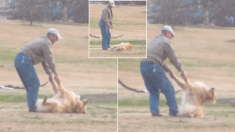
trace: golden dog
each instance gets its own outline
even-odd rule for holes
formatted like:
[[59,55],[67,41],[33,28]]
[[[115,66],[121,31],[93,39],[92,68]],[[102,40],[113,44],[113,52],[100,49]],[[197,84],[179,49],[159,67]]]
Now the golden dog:
[[86,100],[80,100],[80,96],[75,94],[74,92],[66,90],[62,85],[63,84],[56,85],[54,80],[53,79],[50,81],[53,87],[54,92],[54,96],[51,98],[47,98],[47,96],[43,99],[38,99],[36,103],[36,108],[37,112],[42,112],[59,113],[86,113],[86,110],[88,101]]
[[122,44],[115,45],[109,48],[108,50],[114,50],[121,51],[128,50],[132,50],[133,46],[129,43],[120,43]]
[[190,117],[203,117],[203,114],[206,101],[207,102],[209,102],[213,104],[216,104],[216,97],[215,88],[210,88],[210,89],[204,84],[200,82],[191,83],[189,80],[184,81],[178,78],[174,75],[172,77],[176,82],[182,89],[184,92],[181,103],[179,106],[179,111],[177,115],[177,116]]

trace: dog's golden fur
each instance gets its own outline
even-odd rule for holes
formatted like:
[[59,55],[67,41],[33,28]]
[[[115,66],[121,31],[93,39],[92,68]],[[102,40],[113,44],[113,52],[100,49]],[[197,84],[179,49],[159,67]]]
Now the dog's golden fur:
[[114,50],[121,51],[128,50],[132,50],[133,46],[129,43],[120,43],[122,44],[115,45],[109,48],[109,50]]
[[37,112],[42,112],[59,113],[86,113],[86,110],[88,101],[86,100],[80,100],[80,96],[75,94],[74,92],[66,90],[62,85],[63,84],[56,85],[54,80],[53,79],[50,81],[53,87],[54,95],[52,98],[47,98],[47,96],[43,99],[38,99],[36,103],[36,108]]
[[181,87],[184,92],[182,100],[180,106],[179,104],[179,109],[178,116],[191,117],[202,117],[203,115],[205,104],[207,102],[209,102],[213,104],[216,104],[216,95],[215,90],[214,88],[210,88],[210,89],[204,84],[200,82],[191,83],[189,80],[183,81],[175,76],[173,77],[172,77],[180,87]]

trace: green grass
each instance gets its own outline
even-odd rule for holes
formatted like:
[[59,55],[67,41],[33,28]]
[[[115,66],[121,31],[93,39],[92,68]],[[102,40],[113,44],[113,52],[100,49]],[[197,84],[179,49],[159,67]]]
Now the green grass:
[[117,60],[115,59],[107,59],[103,58],[95,59],[90,59],[82,57],[76,56],[70,57],[72,56],[66,56],[55,54],[54,53],[55,62],[58,63],[74,64],[87,64],[97,66],[101,65],[105,65],[105,67],[113,67],[117,65],[116,61],[117,63]]
[[[118,100],[118,106],[121,107],[149,107],[149,98],[145,96],[146,97],[141,97],[135,98],[137,97],[133,98],[135,97],[129,98],[122,98]],[[225,107],[229,108],[230,106],[231,108],[234,107],[229,104],[221,101],[217,101],[217,104],[215,105],[209,104],[211,103],[206,103],[206,107],[214,108],[219,107]],[[164,98],[160,98],[159,102],[159,106],[167,106],[166,101],[166,99]],[[181,101],[181,97],[176,97],[176,99],[178,103],[179,105]]]
[[[191,58],[179,57],[179,59],[180,59],[183,66],[190,67],[210,67],[223,68],[227,67],[228,68],[235,68],[235,62],[230,61],[230,62],[225,61],[221,60],[209,60],[203,59],[199,58],[201,59],[195,58]],[[171,62],[167,61],[168,64]]]
[[127,21],[119,20],[114,19],[113,22],[115,25],[116,26],[124,26],[133,25],[137,26],[140,25],[146,25],[146,23],[144,22],[131,21]]
[[[26,100],[26,93],[16,94],[18,93],[1,93],[0,96],[0,102],[5,103],[17,103],[26,102],[27,98]],[[93,101],[88,103],[92,105],[102,106],[106,107],[107,106],[115,109],[117,105],[117,102],[100,101],[99,101]],[[42,94],[39,94],[38,98],[44,98],[46,95]],[[50,94],[48,95],[47,96],[50,98],[54,95]],[[16,107],[16,109],[22,108],[21,107],[23,106],[18,107],[20,108]]]
[[[211,60],[192,58],[183,57],[179,57],[179,61],[180,60],[183,67],[188,68],[204,68],[208,67],[213,68],[235,68],[235,62],[229,61],[231,62],[220,60]],[[118,65],[119,71],[137,72],[140,72],[140,63],[141,59],[127,59],[123,58],[118,60]],[[166,64],[171,68],[173,68],[174,67],[167,58]]]
[[[121,20],[113,19],[113,24],[115,29],[118,27],[125,28],[123,27],[127,27],[131,25],[139,26],[143,26],[144,25],[145,27],[146,23],[147,22],[140,22],[129,20],[131,21],[125,20],[127,21]],[[90,21],[90,28],[99,28],[99,26],[100,18],[92,18],[91,16]]]
[[211,111],[206,111],[205,114],[208,115],[213,115],[215,117],[226,117],[235,118],[235,111],[230,110],[226,111],[217,111],[209,110]]
[[[133,45],[144,45],[145,46],[146,45],[146,41],[144,40],[111,40],[110,44],[112,45],[116,45],[121,43],[128,42]],[[102,40],[91,40],[90,43],[90,45],[101,45],[102,44]]]
[[[9,103],[11,102],[12,103],[26,102],[27,98],[26,100],[26,94],[15,94],[17,93],[12,94],[8,93],[9,94],[4,93],[6,94],[1,93],[0,96],[0,102]],[[41,94],[37,97],[42,98],[43,98],[47,95],[41,95]],[[48,95],[48,97],[52,97],[54,95],[50,94],[52,95]]]
[[[149,105],[149,101],[148,97],[143,97],[135,98],[131,97],[133,98],[122,98],[118,100],[118,106],[121,107],[148,107]],[[159,102],[159,106],[166,106],[166,100],[160,100]]]
[[99,24],[100,18],[94,18],[90,17],[90,28],[99,28]]
[[0,47],[0,62],[9,62],[9,61],[13,62],[15,57],[16,56],[18,52],[14,49],[12,48]]
[[[76,56],[67,56],[56,54],[55,54],[53,55],[56,63],[61,63],[72,64],[70,63],[79,64],[83,63],[82,64],[97,65],[104,65],[108,67],[112,67],[116,65],[117,60],[115,59],[102,59],[104,58],[96,59],[90,59],[82,57]],[[20,52],[16,49],[18,48],[12,48],[0,47],[0,62],[3,63],[13,63],[15,58],[15,56]]]
[[[175,29],[180,28],[184,29],[185,28],[191,28],[202,29],[206,29],[221,30],[235,30],[235,28],[233,27],[212,27],[214,26],[210,27],[206,27],[194,26],[187,26],[179,25],[175,25]],[[157,27],[158,27],[162,28],[165,24],[153,24]],[[172,26],[171,24],[170,26]]]
[[141,59],[126,59],[122,58],[124,59],[118,59],[118,71],[122,71],[135,72],[140,72],[140,63]]

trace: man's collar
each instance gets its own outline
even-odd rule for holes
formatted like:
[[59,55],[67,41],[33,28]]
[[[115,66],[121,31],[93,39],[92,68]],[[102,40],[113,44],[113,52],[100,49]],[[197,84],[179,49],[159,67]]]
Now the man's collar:
[[45,38],[46,42],[47,40],[52,46],[52,43],[50,39],[46,36],[41,37],[44,38]]
[[111,10],[111,7],[110,9],[108,5],[107,4],[107,8]]
[[161,34],[158,36],[163,37],[171,41],[170,39],[165,36],[165,35],[161,33]]

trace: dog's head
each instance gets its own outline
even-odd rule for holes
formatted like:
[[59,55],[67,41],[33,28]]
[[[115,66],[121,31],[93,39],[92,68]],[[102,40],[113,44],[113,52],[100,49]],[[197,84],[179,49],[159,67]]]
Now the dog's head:
[[207,98],[210,103],[215,104],[216,104],[216,97],[215,88],[210,88],[207,92]]
[[81,113],[85,114],[86,112],[88,100],[86,99],[82,99],[84,100],[77,99],[77,103],[75,108],[75,112],[80,114]]

